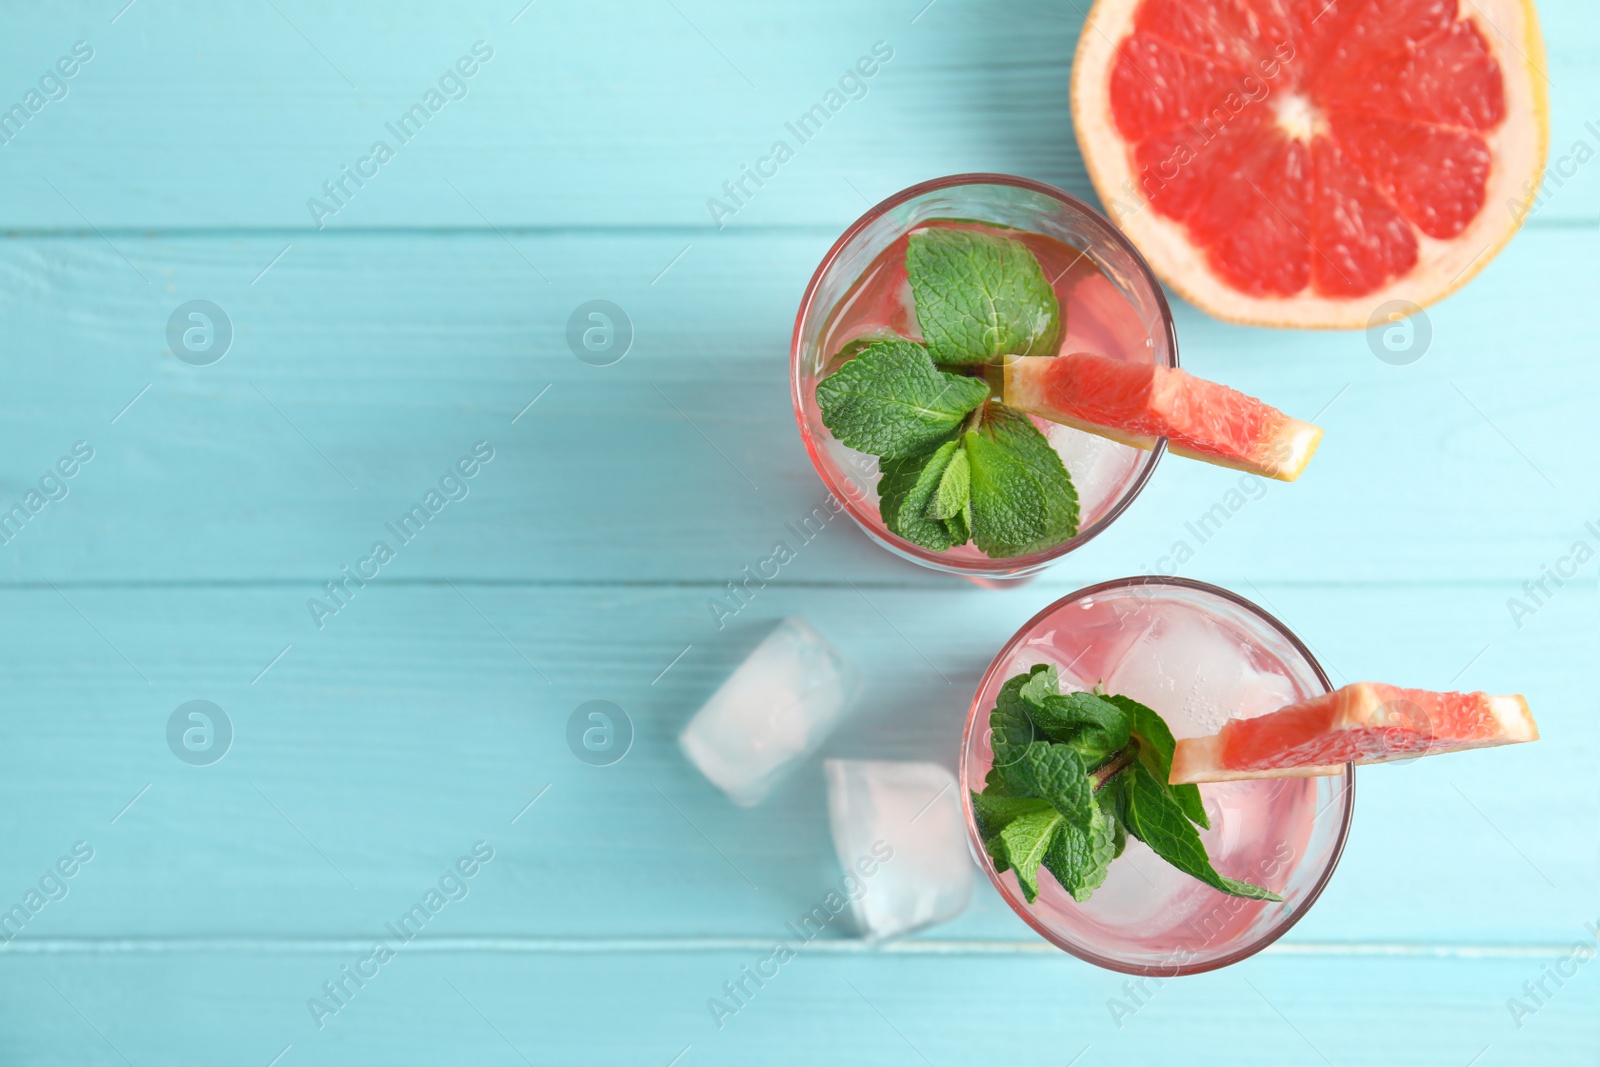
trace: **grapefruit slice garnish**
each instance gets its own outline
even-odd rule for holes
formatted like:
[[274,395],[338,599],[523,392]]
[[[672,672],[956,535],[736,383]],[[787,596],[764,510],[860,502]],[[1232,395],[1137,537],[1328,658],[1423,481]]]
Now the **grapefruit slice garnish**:
[[1451,292],[1485,265],[1515,232],[1537,193],[1549,136],[1542,39],[1531,0],[1097,0],[1080,38],[1072,81],[1073,117],[1087,169],[1106,207],[1166,282],[1200,308],[1228,321],[1294,327],[1365,327],[1390,300],[1423,307]]
[[1193,376],[1180,369],[1079,352],[1052,357],[1008,357],[1004,368],[1003,403],[1027,413],[1148,450],[1163,436],[1176,454],[1285,481],[1298,479],[1322,437],[1322,430],[1229,387]]
[[1354,683],[1330,693],[1253,718],[1229,720],[1217,734],[1177,741],[1170,779],[1173,784],[1211,782],[1250,778],[1305,776],[1338,773],[1346,763],[1368,764],[1413,759],[1419,756],[1537,740],[1538,731],[1525,699],[1521,695],[1498,696],[1481,693],[1434,692],[1375,683]]

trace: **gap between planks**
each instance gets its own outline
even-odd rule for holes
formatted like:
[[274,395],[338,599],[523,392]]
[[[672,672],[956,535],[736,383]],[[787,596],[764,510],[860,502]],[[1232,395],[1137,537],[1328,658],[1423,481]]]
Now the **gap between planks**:
[[[385,587],[418,589],[458,585],[481,588],[532,589],[662,589],[724,590],[727,576],[688,578],[623,578],[455,577],[385,578]],[[51,589],[159,591],[228,589],[271,590],[316,585],[319,576],[253,578],[65,579],[56,581],[0,579],[0,592],[46,591]],[[1281,578],[1261,579],[1259,584],[1275,588],[1361,590],[1503,589],[1507,577],[1426,579],[1307,579]],[[812,589],[849,590],[854,586],[875,589],[926,592],[966,591],[978,587],[958,577],[932,574],[896,578],[834,578],[769,580],[766,586],[777,589]],[[1075,578],[1047,574],[1017,581],[1011,589],[1070,589],[1089,578],[1085,573]],[[1221,585],[1247,580],[1239,575],[1207,575],[1204,580]]]
[[[684,237],[719,235],[719,231],[703,223],[524,223],[495,226],[347,226],[325,230],[291,226],[237,226],[193,227],[171,226],[109,226],[98,230],[79,226],[11,226],[0,229],[0,239],[18,241],[66,239],[101,241],[102,236],[132,240],[206,240],[252,238],[317,241],[378,237],[461,237],[495,239],[504,236]],[[729,232],[740,238],[786,237],[836,237],[852,220],[845,218],[834,221],[812,221],[743,225]],[[1588,217],[1535,217],[1525,220],[1522,230],[1563,230],[1592,229],[1595,223]]]
[[[231,953],[274,955],[337,954],[366,951],[374,940],[370,937],[317,938],[229,937],[192,938],[20,938],[0,945],[0,955],[165,955]],[[525,937],[422,937],[407,944],[406,952],[451,953],[492,953],[521,955],[743,952],[763,952],[771,949],[773,938],[547,938]],[[1436,959],[1538,959],[1561,955],[1570,945],[1537,943],[1505,945],[1419,944],[1392,942],[1280,942],[1263,949],[1263,955],[1330,957],[1402,957]],[[1066,958],[1062,952],[1042,940],[913,939],[880,944],[857,938],[808,942],[807,954],[948,956],[1031,955]]]

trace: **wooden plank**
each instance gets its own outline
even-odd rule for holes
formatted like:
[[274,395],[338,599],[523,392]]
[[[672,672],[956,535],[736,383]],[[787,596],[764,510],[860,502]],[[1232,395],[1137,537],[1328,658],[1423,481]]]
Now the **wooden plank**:
[[[309,234],[319,218],[306,204],[384,140],[395,153],[360,189],[351,184],[328,228],[444,226],[678,226],[708,238],[717,231],[706,202],[783,139],[796,155],[740,206],[729,227],[815,224],[839,230],[869,203],[928,176],[977,170],[1020,173],[1089,194],[1067,107],[1070,63],[1089,4],[943,2],[924,12],[925,0],[868,6],[841,1],[728,9],[704,0],[667,5],[612,2],[523,7],[515,0],[454,5],[446,12],[418,2],[375,11],[287,2],[222,13],[197,0],[136,6],[112,23],[100,4],[59,5],[23,16],[0,50],[10,104],[79,39],[95,49],[60,101],[48,103],[6,147],[3,227],[78,231],[267,226]],[[1579,0],[1541,3],[1554,95],[1553,161],[1581,140],[1594,151],[1600,80],[1592,62],[1600,30]],[[786,130],[880,40],[895,56],[805,144]],[[495,55],[405,143],[386,130],[481,39]],[[1600,207],[1595,170],[1568,159],[1570,173],[1535,216],[1537,224],[1582,224]]]
[[[283,1053],[282,1063],[581,1063],[712,1064],[943,1064],[1034,1059],[1055,1063],[1167,1062],[1176,1048],[1193,1064],[1308,1065],[1359,1063],[1454,1067],[1469,1063],[1584,1063],[1594,1052],[1600,998],[1590,962],[1560,988],[1543,976],[1585,932],[1577,929],[1565,945],[1527,956],[1460,958],[1265,955],[1219,973],[1143,986],[1059,954],[839,955],[804,946],[783,966],[717,1029],[706,1002],[771,954],[770,943],[733,951],[568,954],[432,951],[427,932],[391,958],[317,1029],[306,1002],[370,954],[369,944],[323,951],[15,956],[0,961],[9,1063],[119,1065],[171,1061],[175,1033],[189,1055],[264,1064]],[[1518,1028],[1506,1003],[1541,978],[1552,995]]]
[[[821,777],[813,763],[755,810],[735,809],[684,760],[674,742],[682,724],[778,617],[807,616],[867,673],[860,711],[825,745],[824,754],[954,762],[971,695],[991,656],[1050,592],[770,586],[720,633],[705,606],[712,587],[522,587],[374,582],[316,631],[298,585],[5,590],[0,603],[14,624],[0,678],[14,710],[0,725],[0,813],[9,847],[0,859],[0,888],[17,897],[78,839],[97,850],[65,901],[45,909],[23,938],[357,935],[400,913],[458,852],[480,838],[494,845],[509,888],[474,905],[473,932],[550,937],[764,936],[836,882]],[[1545,734],[1537,744],[1362,771],[1353,836],[1337,878],[1295,936],[1304,940],[1488,945],[1563,940],[1600,887],[1588,841],[1598,814],[1590,776],[1599,737],[1590,671],[1592,598],[1575,594],[1553,601],[1522,634],[1491,631],[1501,606],[1483,587],[1374,588],[1259,583],[1241,590],[1270,604],[1324,656],[1336,680],[1372,677],[1422,685],[1526,692]],[[568,716],[588,699],[613,700],[631,716],[636,738],[622,762],[598,768],[576,760],[565,739]],[[230,717],[236,738],[223,761],[201,768],[174,759],[164,732],[176,707],[195,698],[216,702]],[[972,912],[936,937],[1028,938],[1025,927],[985,888]]]
[[[0,242],[12,350],[31,354],[0,367],[12,414],[0,427],[0,476],[9,508],[79,439],[92,443],[97,457],[0,555],[3,580],[289,580],[319,584],[359,556],[478,440],[492,441],[498,456],[401,565],[413,577],[725,581],[760,559],[825,496],[793,428],[786,372],[787,337],[799,292],[831,235],[729,235],[701,244],[677,235],[496,236],[340,236],[293,248],[261,275],[289,242],[263,237],[117,240],[128,261],[97,237]],[[1184,364],[1326,424],[1328,436],[1308,475],[1294,486],[1272,484],[1202,542],[1191,524],[1239,491],[1239,474],[1170,458],[1117,527],[1056,570],[1063,582],[1170,567],[1180,541],[1196,556],[1187,573],[1324,581],[1494,581],[1508,598],[1592,534],[1599,479],[1587,455],[1554,429],[1583,426],[1600,381],[1585,323],[1529,309],[1585,305],[1590,236],[1572,229],[1526,233],[1465,293],[1430,311],[1431,347],[1418,363],[1394,367],[1375,358],[1363,334],[1292,335],[1227,326],[1181,310]],[[637,338],[623,361],[601,368],[577,360],[564,339],[574,308],[600,296],[626,308]],[[805,550],[823,572],[856,580],[941,583],[946,580],[891,559],[844,525]],[[167,350],[166,325],[179,304],[200,297],[221,305],[235,328],[231,351],[214,366],[189,366]]]

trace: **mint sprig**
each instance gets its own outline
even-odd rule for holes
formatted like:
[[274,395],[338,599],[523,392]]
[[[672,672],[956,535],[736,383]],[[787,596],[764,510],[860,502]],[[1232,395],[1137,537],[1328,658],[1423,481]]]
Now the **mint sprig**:
[[994,559],[1041,552],[1077,535],[1079,516],[1077,493],[1060,458],[1028,416],[999,402],[983,374],[984,366],[1012,354],[1053,354],[1060,341],[1061,307],[1036,258],[1020,241],[992,234],[937,226],[909,237],[906,266],[925,343],[877,335],[852,340],[839,352],[846,362],[816,387],[816,398],[824,424],[844,445],[880,457],[880,513],[889,531],[911,543],[938,552],[971,542]]
[[1219,874],[1211,864],[1198,829],[1210,827],[1196,787],[1167,784],[1175,741],[1164,720],[1150,708],[1125,696],[1094,693],[1060,694],[1056,668],[1041,663],[1003,683],[990,719],[994,761],[982,791],[971,794],[980,834],[999,871],[1014,870],[1026,901],[1033,903],[1038,896],[1038,868],[1043,865],[1075,900],[1084,901],[1104,882],[1110,863],[1121,854],[1128,834],[1136,837],[1173,866],[1222,892],[1251,899],[1282,901],[1278,893]]

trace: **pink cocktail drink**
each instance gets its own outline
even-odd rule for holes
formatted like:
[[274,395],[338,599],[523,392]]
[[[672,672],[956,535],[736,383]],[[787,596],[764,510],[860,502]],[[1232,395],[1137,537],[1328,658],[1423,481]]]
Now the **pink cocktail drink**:
[[[997,873],[978,836],[968,796],[969,823],[978,861],[1016,912],[1055,945],[1099,965],[1132,973],[1168,975],[1206,971],[1242,959],[1275,940],[1310,907],[1337,861],[1352,810],[1353,771],[1328,777],[1274,778],[1201,785],[1201,797],[1211,825],[1200,834],[1215,869],[1229,877],[1262,886],[1284,897],[1281,903],[1225,895],[1175,868],[1133,837],[1088,901],[1076,902],[1051,876],[1040,874],[1038,900],[1026,904],[1013,872]],[[1042,663],[1057,667],[1062,692],[1096,690],[1128,696],[1158,712],[1178,739],[1214,733],[1229,717],[1252,717],[1328,691],[1328,681],[1307,649],[1273,617],[1225,590],[1184,579],[1138,578],[1088,588],[1056,602],[1025,626],[992,662],[975,698],[964,741],[960,774],[967,789],[981,791],[994,760],[988,716],[1006,679]]]
[[[936,219],[912,232],[941,228],[984,232],[1019,240],[1035,255],[1057,294],[1065,326],[1060,352],[1086,352],[1142,362],[1152,361],[1154,345],[1148,329],[1132,303],[1083,252],[1049,236],[970,223]],[[834,353],[824,366],[824,377],[847,361],[847,347],[853,341],[892,335],[921,339],[905,264],[910,233],[897,239],[881,252],[847,293],[824,334],[821,351]],[[1035,417],[1034,425],[1045,434],[1071,475],[1079,498],[1081,526],[1091,526],[1106,515],[1132,485],[1148,452],[1109,439]],[[877,482],[875,458],[853,451],[829,436],[824,445],[842,468],[855,473],[863,491]],[[975,546],[968,544],[948,551],[947,558],[988,559]]]
[[969,543],[937,553],[907,542],[886,528],[878,509],[878,459],[843,445],[823,426],[815,397],[815,386],[849,359],[855,341],[892,337],[923,340],[905,264],[910,235],[938,228],[978,231],[1018,240],[1035,256],[1059,303],[1063,325],[1058,351],[1094,353],[1122,360],[1177,366],[1176,343],[1166,299],[1141,258],[1114,227],[1080,201],[1047,186],[999,175],[968,175],[934,181],[908,189],[874,208],[841,237],[815,274],[797,319],[792,354],[794,401],[803,439],[820,475],[868,535],[898,554],[928,566],[975,577],[1022,578],[1100,533],[1129,504],[1150,475],[1164,448],[1146,451],[1070,427],[1034,418],[1071,476],[1079,500],[1078,532],[1067,541],[1031,555],[995,559]]

